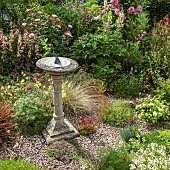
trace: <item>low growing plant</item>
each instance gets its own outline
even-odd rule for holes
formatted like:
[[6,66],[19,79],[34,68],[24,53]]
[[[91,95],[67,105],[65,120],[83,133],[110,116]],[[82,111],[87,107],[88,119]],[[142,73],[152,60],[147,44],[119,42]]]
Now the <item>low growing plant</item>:
[[130,139],[135,138],[133,139],[138,139],[139,138],[140,139],[141,138],[140,127],[138,125],[134,124],[130,125],[132,124],[127,124],[126,126],[121,129],[120,134],[123,140],[127,142],[129,142]]
[[17,126],[20,131],[26,134],[33,134],[39,132],[46,126],[48,122],[52,117],[53,110],[52,103],[52,96],[51,96],[47,93],[44,92],[40,90],[39,90],[32,92],[33,93],[21,97],[15,102],[14,107],[14,120],[16,120]]
[[15,160],[14,158],[10,159],[7,159],[2,161],[1,159],[0,162],[0,170],[45,170],[45,168],[38,168],[36,165],[28,163],[29,162],[19,159]]
[[111,148],[107,148],[109,149],[105,149],[101,150],[100,156],[99,157],[99,161],[96,166],[96,169],[99,170],[126,170],[130,169],[129,167],[130,161],[131,163],[130,159],[130,155],[124,150],[115,150]]
[[132,163],[130,165],[130,170],[138,170],[143,169],[152,170],[150,169],[159,170],[165,170],[170,169],[170,158],[166,153],[166,147],[162,145],[158,145],[157,143],[150,143],[152,144],[148,144],[148,145],[145,149],[143,148],[139,149],[135,154],[134,152],[134,158],[132,159]]
[[101,111],[99,111],[99,113],[101,116],[104,122],[112,126],[120,126],[121,124],[125,124],[127,120],[130,120],[128,119],[133,118],[135,121],[136,117],[135,110],[128,101],[125,101],[120,99],[118,100],[113,102],[108,105],[108,107],[107,107]]
[[78,147],[80,146],[75,146],[71,143],[68,142],[64,140],[59,140],[61,141],[58,141],[50,145],[47,150],[47,154],[54,159],[56,159],[63,162],[63,163],[68,164],[70,161],[75,160],[79,158],[79,156],[81,156],[83,152],[82,148]]
[[97,131],[97,127],[95,122],[92,118],[88,117],[84,117],[86,118],[81,118],[83,119],[79,120],[77,126],[76,124],[76,128],[77,128],[79,133],[81,134],[79,135],[87,136],[96,132]]
[[144,141],[142,143],[145,148],[146,146],[146,145],[151,143],[154,142],[152,143],[157,143],[157,144],[166,146],[167,150],[166,148],[166,153],[169,154],[170,154],[170,130],[164,130],[160,131],[156,130],[157,131],[154,131],[150,133],[143,135]]
[[170,119],[170,108],[166,101],[164,100],[160,100],[154,97],[153,98],[150,97],[142,99],[142,103],[136,106],[136,110],[139,111],[139,117],[143,119],[145,119],[153,123],[157,123],[161,120],[166,121]]

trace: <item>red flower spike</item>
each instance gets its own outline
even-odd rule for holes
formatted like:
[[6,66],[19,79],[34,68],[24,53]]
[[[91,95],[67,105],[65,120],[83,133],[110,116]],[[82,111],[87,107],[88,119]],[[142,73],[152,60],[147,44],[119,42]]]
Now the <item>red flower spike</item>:
[[150,79],[151,77],[152,76],[146,75],[146,79]]

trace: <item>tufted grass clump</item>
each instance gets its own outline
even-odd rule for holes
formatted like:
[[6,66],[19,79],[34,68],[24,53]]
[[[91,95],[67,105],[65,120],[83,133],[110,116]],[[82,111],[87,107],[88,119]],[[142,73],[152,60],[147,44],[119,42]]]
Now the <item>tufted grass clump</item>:
[[66,78],[63,82],[62,93],[62,97],[63,101],[64,109],[65,114],[68,115],[76,114],[80,112],[86,113],[93,112],[94,112],[101,107],[107,104],[108,102],[108,100],[105,95],[104,97],[103,91],[98,81],[90,77],[86,77],[88,76],[83,72],[80,71],[79,73],[75,75],[71,75],[71,76]]

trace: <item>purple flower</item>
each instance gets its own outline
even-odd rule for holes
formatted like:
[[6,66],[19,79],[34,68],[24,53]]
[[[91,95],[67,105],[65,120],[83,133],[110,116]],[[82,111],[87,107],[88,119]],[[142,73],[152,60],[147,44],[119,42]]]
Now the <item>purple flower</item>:
[[128,11],[132,13],[136,11],[135,10],[134,7],[129,7]]
[[104,15],[105,14],[105,10],[103,10],[99,13],[102,15]]
[[20,62],[20,66],[23,66],[24,65],[23,61],[21,64]]
[[118,16],[120,12],[120,11],[117,7],[114,11],[115,15]]
[[14,91],[13,94],[16,95],[18,93]]
[[136,8],[136,12],[140,12],[138,13],[142,12],[142,8],[143,7],[139,6]]
[[109,2],[114,4],[117,3],[118,5],[118,0],[112,0]]
[[119,4],[118,0],[111,0],[110,3],[114,4],[115,8],[118,8],[119,10]]
[[145,36],[147,36],[145,35],[147,34],[145,30],[142,35]]
[[109,4],[107,6],[108,8],[112,8],[110,7],[113,5]]
[[136,12],[134,7],[131,7],[127,10],[134,15],[136,15]]
[[138,39],[141,41],[142,41],[143,37],[142,36]]

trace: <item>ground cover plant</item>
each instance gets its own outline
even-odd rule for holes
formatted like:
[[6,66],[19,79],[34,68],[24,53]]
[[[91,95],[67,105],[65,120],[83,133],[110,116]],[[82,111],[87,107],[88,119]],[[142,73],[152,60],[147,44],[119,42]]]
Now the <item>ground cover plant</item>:
[[120,99],[111,103],[105,108],[100,113],[102,118],[104,122],[110,124],[108,125],[116,126],[121,127],[119,126],[124,126],[127,122],[131,122],[131,123],[135,122],[136,116],[135,110],[128,101],[122,100]]
[[0,169],[3,170],[3,169],[10,170],[28,170],[26,169],[33,170],[46,170],[43,168],[38,168],[36,165],[28,163],[29,162],[20,159],[16,160],[13,158],[12,159],[8,159],[3,161],[0,160]]
[[[103,1],[99,0],[73,1],[45,0],[27,1],[23,0],[7,1],[2,0],[0,6],[0,41],[0,145],[5,146],[0,153],[8,155],[0,159],[0,169],[11,168],[10,164],[15,169],[37,169],[46,165],[36,160],[37,167],[21,159],[22,157],[32,161],[28,153],[17,153],[22,147],[26,147],[26,141],[31,139],[28,137],[34,135],[38,138],[33,137],[35,144],[35,150],[43,151],[43,163],[50,157],[51,161],[56,160],[66,169],[77,163],[81,164],[81,168],[101,170],[138,169],[169,169],[170,137],[169,123],[170,119],[170,72],[169,68],[170,54],[169,48],[170,42],[170,19],[168,2],[161,1],[135,0],[119,0]],[[54,56],[54,52],[59,56],[75,59],[79,64],[79,70],[73,74],[64,76],[62,88],[63,109],[66,117],[72,121],[75,127],[81,135],[74,141],[62,140],[46,147],[45,142],[38,148],[42,130],[46,127],[53,114],[52,87],[51,77],[35,67],[38,58]],[[16,136],[8,140],[13,129],[17,131]],[[93,150],[99,140],[100,150]],[[109,136],[114,130],[114,135],[108,140]],[[119,135],[116,143],[114,136]],[[113,140],[115,145],[108,146]],[[31,144],[27,150],[31,150]],[[16,157],[9,160],[13,155]],[[100,141],[104,135],[105,139]],[[161,5],[161,10],[157,10]],[[150,93],[148,98],[146,93]],[[146,126],[150,126],[146,131]]]

